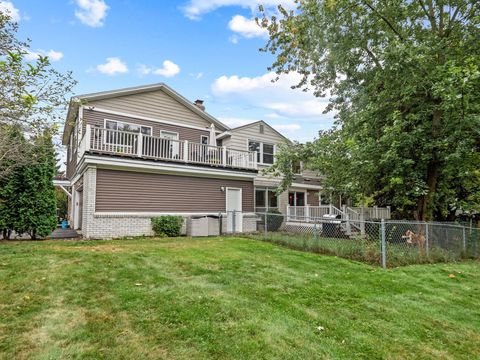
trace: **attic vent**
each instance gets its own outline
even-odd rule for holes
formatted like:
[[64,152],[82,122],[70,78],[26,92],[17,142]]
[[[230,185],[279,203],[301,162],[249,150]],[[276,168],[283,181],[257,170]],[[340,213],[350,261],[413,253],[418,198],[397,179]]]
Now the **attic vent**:
[[260,134],[264,134],[264,126],[265,125],[261,124],[259,126],[259,132]]

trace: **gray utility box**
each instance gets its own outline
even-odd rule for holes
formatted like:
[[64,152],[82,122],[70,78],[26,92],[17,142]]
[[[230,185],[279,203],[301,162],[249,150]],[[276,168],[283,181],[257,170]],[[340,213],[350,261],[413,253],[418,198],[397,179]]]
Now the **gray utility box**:
[[187,236],[195,237],[216,236],[220,235],[219,222],[219,217],[210,215],[208,216],[193,216],[187,219]]

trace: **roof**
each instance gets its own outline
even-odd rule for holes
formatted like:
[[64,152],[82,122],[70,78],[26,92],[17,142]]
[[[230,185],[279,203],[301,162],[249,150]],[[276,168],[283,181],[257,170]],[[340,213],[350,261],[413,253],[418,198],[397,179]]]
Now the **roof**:
[[230,133],[237,131],[241,129],[250,127],[254,125],[260,124],[260,123],[270,128],[270,129],[281,137],[285,139],[287,142],[291,143],[292,141],[275,129],[270,125],[264,121],[262,120],[260,120],[255,122],[246,124],[235,128],[230,129],[229,132]]
[[230,128],[211,115],[199,108],[183,96],[164,83],[156,83],[147,85],[125,88],[107,91],[78,95],[71,98],[70,105],[68,111],[63,134],[63,144],[67,144],[70,133],[78,113],[78,109],[82,103],[90,101],[102,100],[105,99],[128,95],[161,90],[201,117],[205,119],[207,122],[215,124],[219,129],[225,131],[230,129]]

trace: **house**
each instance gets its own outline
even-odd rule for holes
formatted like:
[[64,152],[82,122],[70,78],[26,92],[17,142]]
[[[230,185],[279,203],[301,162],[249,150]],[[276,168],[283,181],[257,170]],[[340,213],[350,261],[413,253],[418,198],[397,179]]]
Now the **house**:
[[311,175],[299,174],[289,190],[278,197],[274,191],[280,180],[265,175],[260,171],[273,163],[278,145],[289,140],[263,121],[231,129],[206,112],[202,101],[191,102],[165,84],[156,84],[76,96],[71,99],[62,140],[67,149],[67,181],[61,184],[70,188],[69,218],[74,229],[80,229],[84,238],[106,238],[152,234],[150,219],[155,216],[172,214],[186,217],[203,214],[229,213],[224,224],[224,232],[232,231],[234,221],[237,231],[250,232],[256,230],[257,218],[254,212],[277,209],[284,213],[287,206],[318,205],[319,180]]

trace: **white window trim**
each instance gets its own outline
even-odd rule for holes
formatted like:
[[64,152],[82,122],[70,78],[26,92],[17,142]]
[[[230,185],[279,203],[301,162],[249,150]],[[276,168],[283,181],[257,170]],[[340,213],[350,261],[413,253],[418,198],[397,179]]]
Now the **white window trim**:
[[176,136],[176,140],[179,141],[179,133],[174,131],[165,130],[161,130],[160,133],[160,137],[162,137],[162,134],[167,133],[171,134],[175,134]]
[[105,118],[104,119],[104,127],[106,130],[106,122],[108,121],[112,122],[116,122],[118,128],[118,123],[122,123],[130,125],[139,126],[140,128],[142,127],[149,128],[150,130],[151,136],[153,136],[153,128],[152,126],[144,125],[133,123],[126,121],[120,120],[116,120]]
[[[104,118],[104,129],[107,129],[106,123],[107,121],[112,122],[116,122],[117,124],[117,129],[118,129],[118,123],[121,123],[130,125],[139,126],[140,128],[140,133],[141,131],[141,127],[150,128],[150,136],[154,135],[153,134],[153,127],[151,126],[143,125],[132,123],[126,121],[109,119],[108,118]],[[102,141],[105,145],[120,145],[114,143],[107,142],[107,136],[104,136]],[[120,144],[121,147],[122,146],[131,148],[133,146],[131,145],[126,145]],[[133,132],[129,132],[134,134],[136,134]],[[118,130],[114,130],[114,131],[118,131]],[[108,129],[111,130],[113,129]]]
[[207,143],[204,145],[208,145],[209,143],[210,136],[208,135],[201,135],[200,138],[200,144],[204,144],[203,143],[202,141],[204,137],[205,138],[207,139]]
[[265,208],[267,213],[269,209],[277,209],[279,208],[278,203],[279,205],[279,195],[276,195],[277,199],[277,206],[275,207],[270,207],[269,202],[268,192],[273,192],[276,190],[271,190],[274,188],[264,187],[254,187],[254,207],[257,208],[256,203],[256,192],[257,190],[261,190],[265,191],[265,205],[267,206],[260,206],[261,208]]
[[[294,193],[294,204],[293,206],[297,206],[296,202],[296,193],[303,193],[304,195],[304,206],[306,206],[308,202],[307,199],[308,194],[307,190],[302,190],[304,191],[298,190],[300,191],[294,190],[292,191],[288,191],[288,196],[290,193]],[[289,206],[292,206],[292,205],[289,204]]]
[[[263,165],[268,166],[273,165],[276,161],[275,157],[276,153],[276,144],[259,140],[253,139],[247,139],[246,146],[247,146],[247,150],[249,150],[249,143],[252,142],[256,142],[260,144],[260,160],[258,163],[259,165]],[[264,163],[263,160],[263,146],[264,144],[273,146],[273,163]]]

